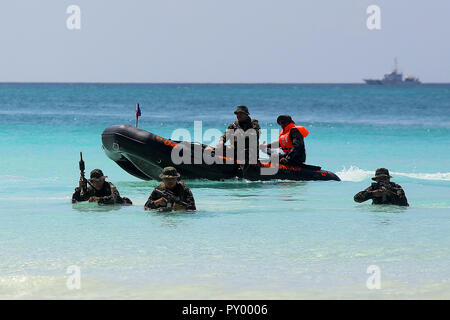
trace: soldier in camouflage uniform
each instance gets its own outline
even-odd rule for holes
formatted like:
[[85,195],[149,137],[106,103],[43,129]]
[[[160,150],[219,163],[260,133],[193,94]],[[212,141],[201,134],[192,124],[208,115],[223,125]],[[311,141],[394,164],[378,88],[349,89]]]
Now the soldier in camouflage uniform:
[[[249,164],[249,159],[253,159],[250,156],[250,151],[255,153],[256,162],[259,158],[259,146],[260,126],[258,120],[250,118],[250,115],[247,106],[242,105],[237,107],[237,109],[233,112],[236,114],[237,120],[230,124],[227,129],[227,132],[231,132],[233,134],[228,134],[226,133],[220,138],[219,143],[216,147],[217,151],[219,149],[223,150],[223,156],[226,156],[226,153],[224,145],[229,139],[234,151],[234,158],[235,164],[238,157],[238,144],[237,142],[239,130],[240,128],[245,134],[249,134],[245,138],[245,148],[244,152],[245,156],[245,164]],[[250,146],[250,136],[254,137],[256,141],[256,146]]]
[[176,181],[181,176],[174,167],[167,167],[162,170],[160,177],[163,181],[160,185],[155,188],[149,197],[144,207],[146,210],[151,209],[187,210],[196,210],[195,201],[192,193],[188,187],[186,187],[182,181]]
[[75,191],[72,197],[72,203],[87,201],[92,202],[96,202],[99,204],[127,204],[131,205],[132,203],[130,199],[124,197],[122,198],[119,193],[116,187],[110,182],[106,182],[105,180],[107,177],[103,175],[102,170],[98,169],[91,170],[89,182],[90,184],[85,192],[82,191],[83,187],[83,178],[80,178],[79,187],[75,188]]
[[372,185],[363,191],[357,193],[354,197],[354,201],[359,202],[363,202],[372,199],[372,204],[392,204],[402,206],[409,206],[405,193],[401,186],[393,182],[389,182],[391,177],[387,168],[380,168],[376,170],[375,176],[371,179],[377,182],[372,184]]

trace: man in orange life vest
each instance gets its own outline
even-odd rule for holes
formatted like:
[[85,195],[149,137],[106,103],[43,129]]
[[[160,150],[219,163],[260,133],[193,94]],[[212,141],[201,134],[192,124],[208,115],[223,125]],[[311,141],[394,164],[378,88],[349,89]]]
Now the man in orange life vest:
[[[279,137],[279,147],[282,151],[279,162],[282,164],[296,165],[300,165],[306,161],[306,155],[305,148],[304,139],[309,133],[307,129],[302,126],[296,126],[292,118],[288,115],[281,115],[277,118],[277,122],[282,128]],[[271,149],[273,143],[266,145],[260,145],[261,150],[269,154],[269,155],[273,152]]]

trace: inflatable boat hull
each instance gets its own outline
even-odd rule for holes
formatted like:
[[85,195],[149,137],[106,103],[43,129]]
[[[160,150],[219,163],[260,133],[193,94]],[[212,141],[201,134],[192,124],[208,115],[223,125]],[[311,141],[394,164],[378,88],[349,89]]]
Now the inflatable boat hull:
[[170,166],[175,166],[184,179],[203,179],[216,180],[231,179],[237,177],[252,180],[269,180],[273,179],[292,180],[332,180],[341,181],[335,173],[323,170],[319,167],[306,165],[296,166],[279,165],[277,173],[273,175],[261,175],[261,168],[272,166],[267,160],[262,160],[257,163],[244,166],[229,164],[206,164],[201,157],[196,160],[193,154],[191,163],[173,164],[171,156],[172,150],[183,144],[191,144],[191,150],[198,148],[204,149],[208,146],[203,145],[167,139],[129,125],[114,125],[105,129],[102,135],[103,148],[107,156],[131,175],[144,180],[158,179],[163,167]]

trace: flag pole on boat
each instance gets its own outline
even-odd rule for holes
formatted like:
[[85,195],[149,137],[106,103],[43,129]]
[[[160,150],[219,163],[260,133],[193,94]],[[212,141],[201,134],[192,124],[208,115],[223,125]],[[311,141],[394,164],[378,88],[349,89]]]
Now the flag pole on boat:
[[138,126],[138,120],[141,115],[141,111],[139,105],[139,103],[136,103],[136,129]]

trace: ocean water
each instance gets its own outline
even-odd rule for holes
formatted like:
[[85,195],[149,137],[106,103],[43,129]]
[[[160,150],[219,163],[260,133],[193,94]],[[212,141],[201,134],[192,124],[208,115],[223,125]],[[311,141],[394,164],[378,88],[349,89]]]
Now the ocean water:
[[[239,299],[354,298],[359,299],[450,298],[450,85],[424,85],[417,87],[386,87],[349,85],[139,84],[0,84],[0,298],[80,298]],[[196,213],[159,214],[143,210],[143,205],[157,182],[137,180],[106,157],[101,148],[101,132],[110,125],[135,122],[135,102],[140,102],[142,113],[138,127],[168,138],[176,128],[184,128],[193,133],[194,121],[202,121],[203,130],[214,128],[222,130],[235,119],[233,112],[236,105],[245,103],[264,129],[277,129],[276,116],[289,113],[297,123],[307,127],[311,134],[305,139],[308,164],[318,165],[341,176],[342,182],[248,181],[232,180],[217,182],[202,180],[186,180],[194,195],[198,209]],[[100,167],[123,195],[133,199],[134,205],[129,207],[70,204],[70,198],[79,178],[78,163],[82,150],[88,171]],[[369,202],[358,204],[353,201],[353,195],[369,185],[377,167],[388,167],[395,181],[404,187],[410,207],[372,206]],[[380,289],[368,289],[369,266],[376,266],[380,272]],[[70,265],[80,269],[81,289],[69,289]]]

